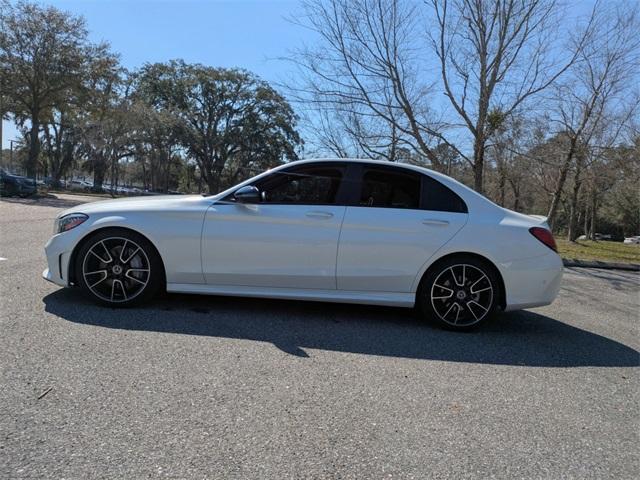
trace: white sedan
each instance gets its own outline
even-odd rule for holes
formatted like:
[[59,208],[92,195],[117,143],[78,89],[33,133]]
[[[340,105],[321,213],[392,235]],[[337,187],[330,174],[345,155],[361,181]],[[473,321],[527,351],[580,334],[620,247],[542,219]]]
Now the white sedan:
[[497,310],[512,310],[551,304],[559,290],[563,266],[544,218],[528,216],[504,209],[449,177],[420,167],[386,162],[341,159],[299,161],[279,166],[214,196],[182,196],[142,197],[98,202],[77,206],[60,214],[55,221],[54,234],[45,247],[48,265],[42,276],[61,286],[77,286],[97,302],[111,306],[129,306],[148,299],[161,289],[174,292],[357,303],[409,307],[418,306],[423,315],[450,329],[466,329],[479,325]]

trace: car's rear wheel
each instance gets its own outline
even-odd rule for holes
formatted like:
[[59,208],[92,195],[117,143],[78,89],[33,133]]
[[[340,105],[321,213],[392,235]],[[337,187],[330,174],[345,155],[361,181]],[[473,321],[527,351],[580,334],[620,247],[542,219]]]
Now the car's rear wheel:
[[430,269],[422,281],[418,294],[418,305],[423,315],[429,319],[433,320],[441,327],[454,330],[469,330],[477,327],[491,318],[497,307],[500,293],[499,284],[493,269],[484,262],[474,257],[461,256],[450,258],[438,263],[434,268]]
[[78,284],[89,297],[101,304],[116,307],[125,307],[140,303],[150,298],[160,289],[163,279],[163,269],[161,260],[155,249],[147,239],[132,231],[120,229],[103,230],[88,238],[82,245],[76,258],[75,277]]

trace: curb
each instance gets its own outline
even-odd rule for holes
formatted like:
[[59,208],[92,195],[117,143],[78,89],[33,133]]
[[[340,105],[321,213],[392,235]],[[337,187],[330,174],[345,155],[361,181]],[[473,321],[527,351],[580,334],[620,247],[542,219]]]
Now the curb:
[[79,196],[100,198],[107,199],[121,198],[121,196],[112,197],[110,194],[106,193],[81,192],[75,191],[50,190],[45,195],[55,196],[54,197],[57,198],[56,195],[62,194],[66,195],[75,196]]
[[576,267],[589,268],[608,269],[617,270],[636,271],[640,271],[640,264],[634,264],[618,263],[595,261],[585,261],[576,259],[572,259],[562,258],[565,267]]

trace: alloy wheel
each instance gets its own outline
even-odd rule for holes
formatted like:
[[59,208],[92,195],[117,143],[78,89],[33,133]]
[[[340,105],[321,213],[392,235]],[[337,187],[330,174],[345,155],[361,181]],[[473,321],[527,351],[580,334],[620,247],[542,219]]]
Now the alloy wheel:
[[151,277],[151,270],[149,258],[142,247],[130,239],[119,237],[109,237],[98,241],[91,246],[85,255],[82,266],[82,273],[86,286],[95,296],[107,302],[118,303],[132,300],[144,291]]
[[466,327],[471,326],[479,322],[490,312],[494,296],[494,290],[490,279],[480,268],[469,264],[456,264],[446,268],[438,275],[432,285],[430,296],[431,305],[434,311],[443,322],[456,327]]

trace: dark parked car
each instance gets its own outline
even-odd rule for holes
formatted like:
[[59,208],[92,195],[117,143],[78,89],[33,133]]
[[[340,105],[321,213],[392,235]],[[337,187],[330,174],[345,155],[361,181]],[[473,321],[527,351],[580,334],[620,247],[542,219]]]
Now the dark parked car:
[[23,176],[15,175],[2,171],[0,174],[0,196],[14,196],[27,197],[37,193],[37,188],[35,180],[24,177]]

